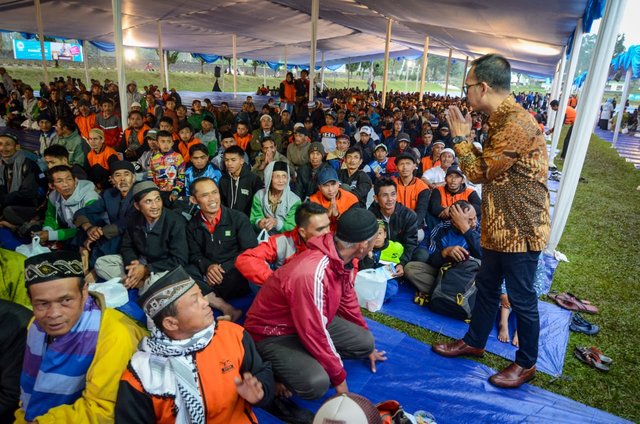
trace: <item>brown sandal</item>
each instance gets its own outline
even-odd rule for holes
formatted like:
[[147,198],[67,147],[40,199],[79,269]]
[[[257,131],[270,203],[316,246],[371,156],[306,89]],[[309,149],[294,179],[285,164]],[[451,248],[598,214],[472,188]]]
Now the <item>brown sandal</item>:
[[579,360],[602,372],[607,372],[610,370],[609,366],[602,361],[599,354],[586,347],[577,346],[574,350],[574,356]]

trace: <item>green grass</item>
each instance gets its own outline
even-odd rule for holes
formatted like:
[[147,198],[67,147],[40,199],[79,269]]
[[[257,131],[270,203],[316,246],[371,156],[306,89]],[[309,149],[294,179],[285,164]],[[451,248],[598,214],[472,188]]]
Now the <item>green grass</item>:
[[[640,172],[620,158],[616,151],[598,137],[592,136],[582,175],[587,181],[579,184],[570,216],[558,250],[567,255],[570,263],[560,263],[554,276],[553,289],[560,291],[568,291],[590,300],[600,308],[600,314],[586,317],[601,327],[601,333],[593,337],[571,333],[564,365],[564,378],[557,380],[540,372],[532,384],[575,400],[640,423],[640,403],[637,398],[640,351],[638,344],[640,337],[640,303],[636,297],[640,287],[638,281],[640,274],[640,192],[635,190],[640,184]],[[576,345],[598,346],[615,361],[609,373],[600,373],[573,358],[573,349]],[[429,344],[450,341],[447,337],[384,315],[367,313],[367,316]],[[491,353],[479,361],[495,369],[501,369],[509,362]]]
[[[192,91],[211,91],[215,78],[212,73],[176,72],[169,71],[169,83],[179,91],[183,90]],[[31,66],[6,66],[7,71],[12,77],[21,79],[35,89],[39,88],[39,82],[44,80],[43,68]],[[148,72],[133,70],[126,70],[126,81],[136,80],[139,89],[146,85],[152,84],[161,85],[159,72]],[[244,75],[237,78],[238,92],[255,92],[264,82],[260,69],[257,76]],[[48,68],[49,78],[69,75],[75,78],[80,78],[84,83],[84,70],[75,68]],[[90,68],[90,78],[97,79],[103,81],[107,78],[116,80],[116,70],[106,69]],[[335,83],[331,72],[326,72],[325,77],[325,83],[329,88],[340,87],[347,87],[347,78],[336,78]],[[223,84],[223,79],[219,79],[219,85],[226,92],[233,91],[232,75],[225,75]],[[399,90],[404,91],[405,81],[389,81],[389,90]],[[349,86],[363,88],[367,86],[367,80],[351,78]],[[270,86],[279,85],[283,78],[275,78],[268,73],[266,85]],[[425,83],[425,91],[439,91],[443,89],[439,84]],[[406,88],[412,92],[415,88],[415,81],[409,81]],[[379,90],[383,87],[379,77],[376,82]],[[450,92],[459,95],[459,90]]]

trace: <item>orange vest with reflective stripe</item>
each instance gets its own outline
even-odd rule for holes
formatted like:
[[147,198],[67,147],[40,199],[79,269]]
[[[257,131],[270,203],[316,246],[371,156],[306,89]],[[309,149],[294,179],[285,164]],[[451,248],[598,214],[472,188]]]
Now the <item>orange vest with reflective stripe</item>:
[[470,196],[475,190],[471,188],[467,187],[461,192],[456,194],[452,194],[445,189],[445,186],[439,186],[436,188],[440,194],[440,203],[443,208],[449,207],[459,200],[464,200],[468,201]]
[[417,203],[419,195],[425,190],[429,190],[429,188],[425,182],[418,178],[414,177],[410,184],[405,186],[399,177],[393,177],[392,179],[397,183],[397,201],[406,207],[416,212]]

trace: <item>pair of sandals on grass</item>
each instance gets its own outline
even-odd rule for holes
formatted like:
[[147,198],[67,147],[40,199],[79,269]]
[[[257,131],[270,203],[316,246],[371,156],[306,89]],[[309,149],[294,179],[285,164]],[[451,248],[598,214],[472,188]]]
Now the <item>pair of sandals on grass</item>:
[[[570,293],[561,293],[551,292],[547,296],[555,302],[559,306],[565,309],[573,311],[572,320],[569,330],[589,335],[595,335],[600,331],[599,326],[589,322],[582,315],[582,313],[595,314],[599,313],[599,309],[587,300],[581,299]],[[578,360],[602,372],[608,372],[613,361],[612,359],[604,354],[602,350],[597,347],[576,346],[574,350],[574,355]]]

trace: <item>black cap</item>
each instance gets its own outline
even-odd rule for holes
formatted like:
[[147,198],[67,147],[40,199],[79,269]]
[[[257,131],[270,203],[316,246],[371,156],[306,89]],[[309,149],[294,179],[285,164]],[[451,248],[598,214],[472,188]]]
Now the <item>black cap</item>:
[[110,174],[112,174],[119,170],[127,170],[134,174],[135,174],[135,170],[134,166],[131,162],[122,160],[118,160],[111,163],[109,167],[110,169]]
[[81,259],[78,252],[68,251],[55,251],[41,254],[27,258],[24,263],[25,269],[25,283],[26,287],[36,284],[55,280],[75,277],[84,278],[84,272]]
[[464,178],[464,175],[460,168],[456,165],[454,164],[447,168],[446,174],[447,176],[451,174],[457,174]]
[[408,159],[414,162],[415,164],[417,161],[417,160],[414,154],[413,154],[409,151],[405,151],[397,155],[396,160],[396,165],[400,160],[407,159]]
[[337,224],[336,236],[341,240],[345,242],[356,243],[366,241],[370,239],[377,234],[379,226],[378,222],[374,214],[368,210],[360,208],[351,208],[339,217]]
[[303,126],[301,127],[296,128],[295,133],[299,133],[305,135],[306,137],[310,137],[309,131]]

